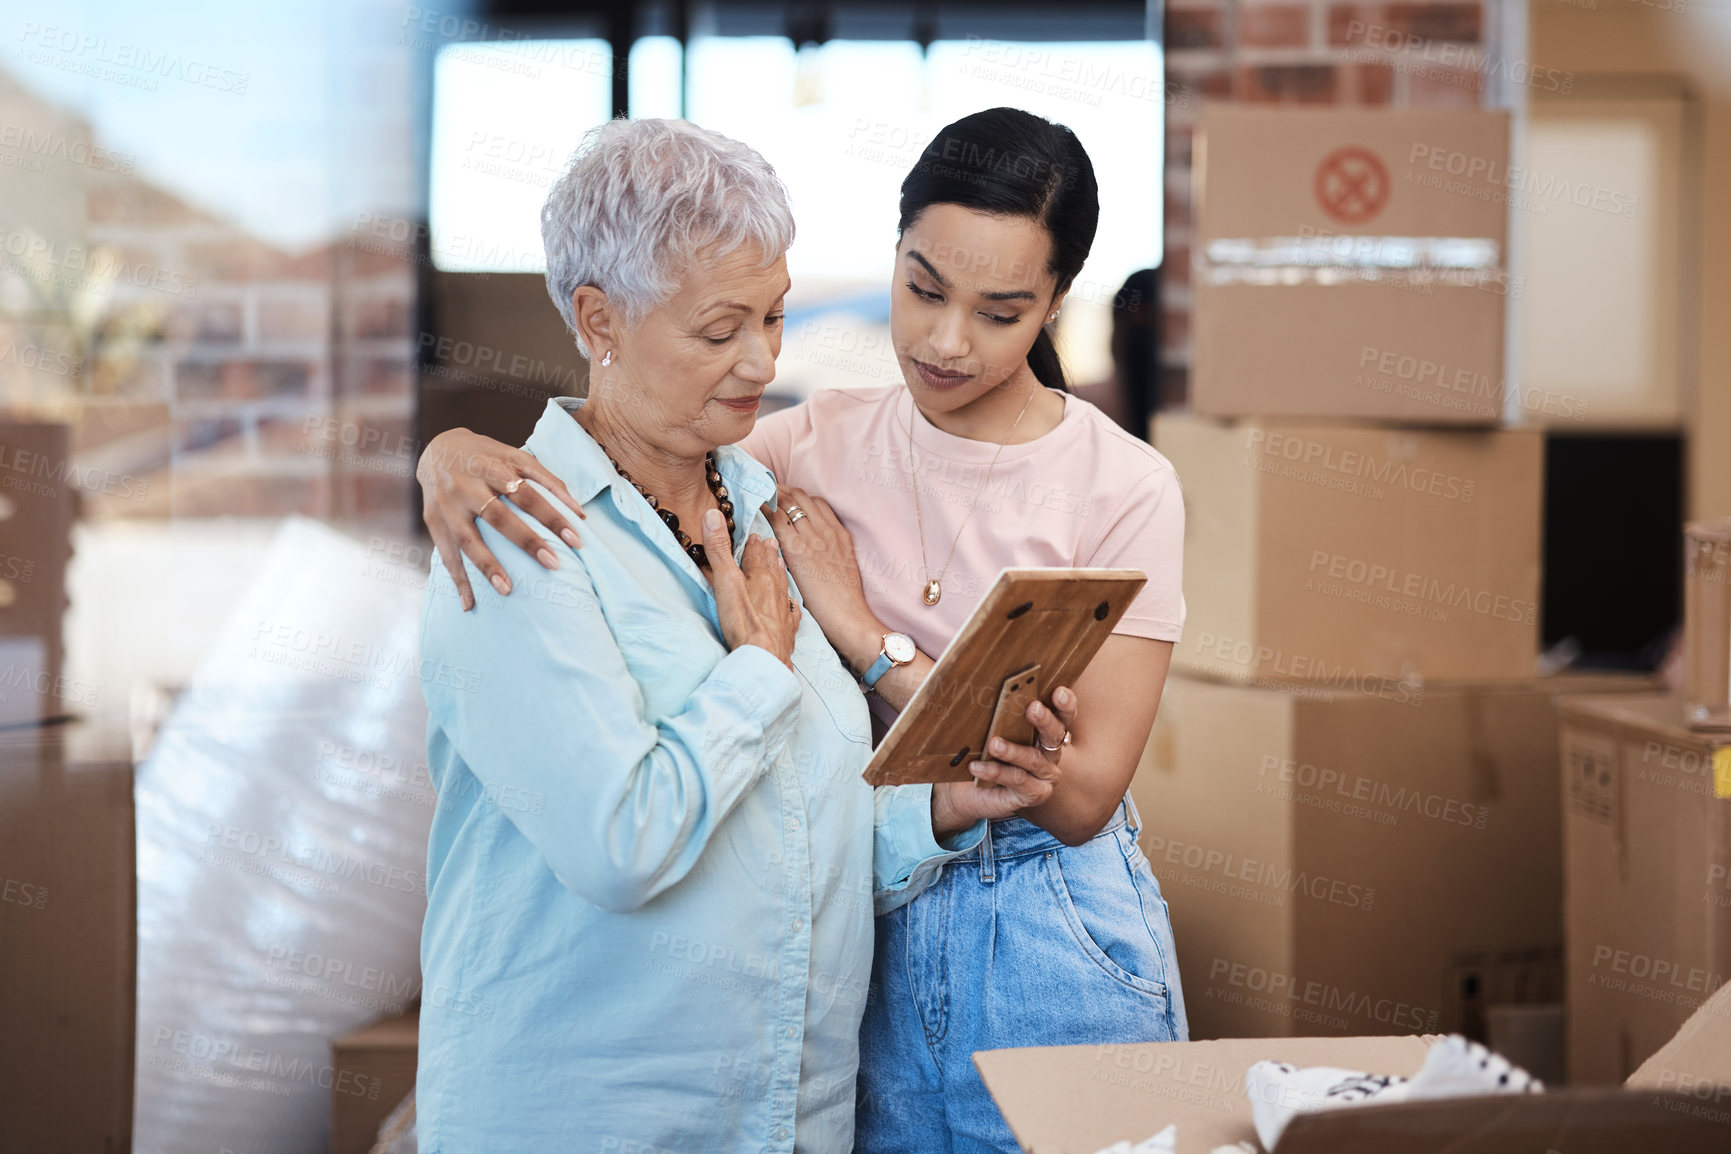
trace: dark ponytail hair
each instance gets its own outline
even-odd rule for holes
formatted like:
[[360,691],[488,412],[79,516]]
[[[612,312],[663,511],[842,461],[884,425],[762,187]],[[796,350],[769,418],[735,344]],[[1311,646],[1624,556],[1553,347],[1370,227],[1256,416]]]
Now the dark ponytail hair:
[[[1072,130],[1016,108],[999,107],[966,116],[939,131],[902,183],[898,239],[925,209],[935,204],[951,204],[995,215],[1034,219],[1052,238],[1049,266],[1058,294],[1069,288],[1087,258],[1097,227],[1099,210],[1096,180],[1091,161]],[[1043,324],[1026,359],[1041,385],[1068,392],[1065,376],[1051,334]]]

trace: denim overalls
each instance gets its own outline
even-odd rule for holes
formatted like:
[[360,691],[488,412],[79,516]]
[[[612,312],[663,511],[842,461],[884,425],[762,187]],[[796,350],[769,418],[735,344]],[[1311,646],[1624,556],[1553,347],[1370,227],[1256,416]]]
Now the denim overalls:
[[1128,795],[1106,828],[1085,844],[1071,848],[1032,822],[1016,817],[992,823],[978,848],[952,861],[933,885],[913,901],[878,918],[872,983],[862,1027],[855,1154],[976,1154],[987,1151],[1018,1154],[1018,1147],[972,1063],[974,1051],[1012,1047],[1187,1040],[1188,1034],[1167,904],[1135,837],[1141,821]]

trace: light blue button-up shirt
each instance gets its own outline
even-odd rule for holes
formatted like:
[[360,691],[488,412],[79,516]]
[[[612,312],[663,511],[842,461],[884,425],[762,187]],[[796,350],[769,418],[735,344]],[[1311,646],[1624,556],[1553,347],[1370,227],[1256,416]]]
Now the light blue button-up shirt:
[[[438,795],[429,848],[417,1105],[419,1145],[428,1154],[512,1151],[614,1154],[851,1150],[858,1032],[871,969],[874,912],[912,898],[950,858],[978,843],[983,823],[943,848],[931,834],[929,786],[873,791],[860,777],[870,752],[867,705],[810,615],[802,617],[790,669],[760,647],[725,648],[710,585],[642,498],[571,415],[582,401],[551,401],[525,447],[565,482],[588,513],[576,552],[531,521],[562,564],[548,572],[485,524],[480,531],[512,579],[513,595],[501,598],[471,566],[477,608],[464,614],[443,565],[434,562],[422,621],[430,770]],[[749,532],[772,533],[758,507],[776,496],[771,473],[741,451],[723,446],[717,461],[736,508],[736,559]]]

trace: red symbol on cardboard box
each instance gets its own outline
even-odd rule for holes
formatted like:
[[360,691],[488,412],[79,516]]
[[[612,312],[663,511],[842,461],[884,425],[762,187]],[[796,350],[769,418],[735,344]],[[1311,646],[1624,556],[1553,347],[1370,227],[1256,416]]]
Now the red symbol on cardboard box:
[[1317,200],[1324,212],[1338,222],[1350,225],[1362,224],[1372,219],[1385,207],[1392,189],[1386,167],[1375,153],[1359,146],[1347,146],[1336,150],[1325,157],[1317,169],[1314,186]]

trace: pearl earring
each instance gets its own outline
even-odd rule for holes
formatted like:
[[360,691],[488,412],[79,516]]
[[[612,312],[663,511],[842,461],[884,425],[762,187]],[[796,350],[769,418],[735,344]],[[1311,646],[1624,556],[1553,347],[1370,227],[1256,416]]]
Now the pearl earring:
[[608,350],[602,359],[601,363],[603,367],[611,366],[613,355],[612,350]]

